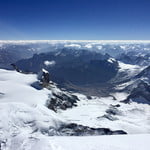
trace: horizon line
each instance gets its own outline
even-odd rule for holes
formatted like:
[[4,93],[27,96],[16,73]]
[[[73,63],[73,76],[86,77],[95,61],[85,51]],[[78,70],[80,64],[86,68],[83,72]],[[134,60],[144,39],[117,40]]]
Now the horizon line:
[[28,43],[43,42],[41,43],[50,42],[95,42],[98,43],[96,42],[101,43],[105,42],[108,43],[123,43],[121,42],[125,43],[127,42],[131,43],[129,42],[135,43],[139,42],[146,43],[150,43],[150,40],[0,40],[0,43],[7,43],[5,42],[10,43],[16,43],[14,42],[18,43],[23,42]]

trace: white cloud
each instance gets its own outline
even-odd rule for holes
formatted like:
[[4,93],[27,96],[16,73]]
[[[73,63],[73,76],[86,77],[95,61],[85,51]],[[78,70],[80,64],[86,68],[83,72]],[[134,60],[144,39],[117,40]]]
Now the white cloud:
[[46,60],[45,62],[44,60],[44,64],[47,66],[52,66],[56,64],[56,62],[54,61],[50,61]]
[[77,44],[67,44],[63,46],[66,47],[70,47],[81,48],[81,45]]
[[83,47],[88,48],[90,48],[88,49],[92,48],[92,45],[91,44],[87,44]]

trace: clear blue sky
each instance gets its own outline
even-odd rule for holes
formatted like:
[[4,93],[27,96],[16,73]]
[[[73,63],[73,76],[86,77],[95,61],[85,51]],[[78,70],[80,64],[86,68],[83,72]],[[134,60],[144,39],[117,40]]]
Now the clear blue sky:
[[150,0],[0,0],[0,40],[64,40],[150,40]]

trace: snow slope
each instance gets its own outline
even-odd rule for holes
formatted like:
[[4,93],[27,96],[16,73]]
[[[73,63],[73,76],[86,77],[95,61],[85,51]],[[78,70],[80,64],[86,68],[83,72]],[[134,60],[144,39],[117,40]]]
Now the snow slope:
[[[66,120],[80,124],[92,127],[104,127],[112,129],[110,130],[115,130],[120,129],[118,130],[123,130],[130,134],[145,133],[150,133],[150,105],[144,104],[133,103],[131,104],[126,104],[122,103],[117,100],[116,101],[111,97],[107,97],[103,98],[93,97],[93,99],[92,100],[88,100],[84,95],[78,94],[77,95],[80,99],[77,104],[78,106],[71,109],[68,109],[64,111],[59,111],[59,112]],[[120,107],[114,109],[114,106],[113,109],[116,114],[114,115],[110,115],[106,112],[111,109],[112,111],[112,105],[117,105],[119,103]],[[104,115],[108,115],[112,118],[110,119],[109,119]]]
[[131,77],[134,76],[140,72],[145,68],[137,65],[126,64],[122,62],[119,61],[119,72],[126,72],[128,75],[129,76]]
[[43,136],[44,135],[38,136],[36,135],[28,137],[23,134],[18,137],[14,137],[13,142],[8,144],[8,145],[3,144],[2,149],[7,150],[149,150],[150,144],[149,142],[150,136],[149,134],[133,135],[124,135],[106,136],[97,136],[89,137],[91,136],[81,137],[61,137],[55,136],[51,137]]
[[0,92],[3,93],[1,97],[0,102],[16,102],[27,103],[31,105],[41,104],[45,104],[46,100],[48,99],[48,95],[52,94],[50,92],[50,91],[45,89],[41,90],[37,90],[31,86],[31,84],[37,81],[37,76],[34,74],[22,74],[15,71],[11,71],[0,69]]
[[104,136],[86,137],[73,137],[69,138],[65,137],[58,137],[50,138],[51,141],[55,146],[58,145],[60,146],[55,149],[54,147],[54,150],[58,150],[56,149],[63,150],[149,150],[150,146],[149,140],[150,136],[150,135],[144,134],[146,135],[125,135],[117,136],[119,135],[113,136]]
[[[78,106],[71,109],[67,109],[66,111],[60,111],[57,114],[44,106],[48,98],[51,97],[51,91],[46,89],[38,90],[32,87],[31,84],[37,81],[37,76],[33,74],[22,74],[17,72],[0,69],[0,137],[0,149],[5,150],[73,150],[100,150],[98,149],[107,150],[148,150],[150,146],[148,139],[150,138],[150,134],[131,135],[113,136],[96,136],[92,137],[88,136],[84,137],[66,137],[50,136],[53,135],[57,135],[57,129],[65,122],[75,122],[80,124],[87,125],[93,127],[102,127],[109,128],[115,130],[121,129],[130,133],[150,133],[150,106],[142,104],[132,103],[132,105],[127,104],[123,104],[118,101],[114,101],[112,97],[102,98],[93,97],[93,100],[87,100],[86,96],[79,94],[75,94],[81,99],[78,102]],[[116,115],[117,120],[112,121],[102,116],[106,113],[106,110],[110,109],[111,104],[115,105],[119,103],[121,106],[117,110],[118,113]]]
[[37,81],[36,77],[37,76],[33,74],[27,75],[23,74],[13,71],[9,71],[0,69],[0,124],[0,141],[11,140],[8,142],[13,142],[14,138],[20,137],[23,133],[25,137],[30,135],[39,134],[39,135],[46,134],[53,135],[55,131],[56,132],[59,127],[64,121],[55,113],[51,110],[44,106],[46,102],[47,98],[51,96],[51,92],[50,91],[45,89],[39,90],[36,89],[31,86],[31,82],[32,83]]

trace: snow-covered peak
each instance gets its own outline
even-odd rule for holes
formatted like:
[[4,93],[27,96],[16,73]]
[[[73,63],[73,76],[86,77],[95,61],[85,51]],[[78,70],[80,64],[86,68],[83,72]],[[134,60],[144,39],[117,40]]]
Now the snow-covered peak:
[[108,61],[108,62],[113,63],[117,61],[113,58],[109,58]]
[[50,73],[45,69],[43,67],[42,71],[45,73]]

